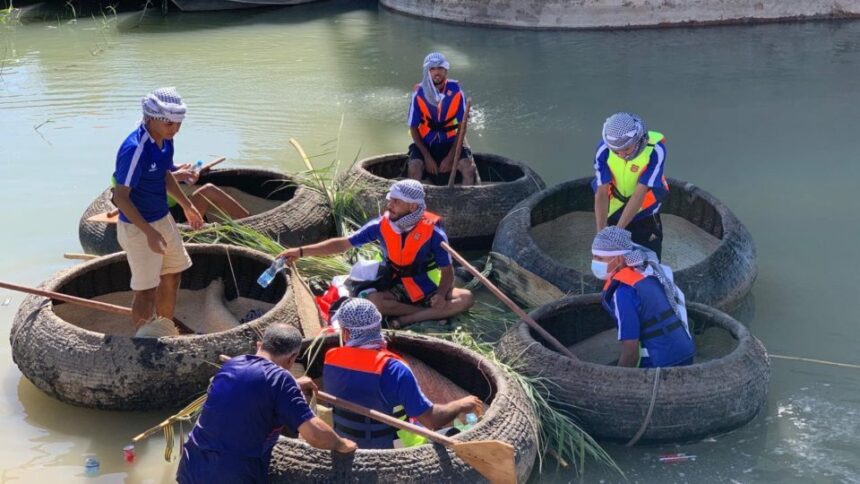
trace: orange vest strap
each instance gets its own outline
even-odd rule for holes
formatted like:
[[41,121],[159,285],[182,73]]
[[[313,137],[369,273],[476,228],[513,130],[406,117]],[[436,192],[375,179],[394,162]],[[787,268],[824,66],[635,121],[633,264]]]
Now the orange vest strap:
[[612,280],[615,280],[632,287],[633,286],[640,281],[646,277],[630,267],[625,267],[613,275]]
[[381,374],[388,359],[395,359],[403,362],[403,360],[399,355],[387,350],[380,350],[360,348],[344,347],[337,347],[327,351],[325,357],[324,364],[331,365],[351,370],[376,374]]

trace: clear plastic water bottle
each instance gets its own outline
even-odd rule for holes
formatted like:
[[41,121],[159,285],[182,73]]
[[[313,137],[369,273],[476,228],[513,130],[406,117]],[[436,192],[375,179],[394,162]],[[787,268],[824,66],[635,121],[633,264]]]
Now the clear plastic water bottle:
[[192,169],[195,174],[199,174],[202,169],[204,164],[202,160],[197,160],[192,167]]
[[98,460],[94,457],[87,457],[84,464],[85,474],[88,476],[94,476],[98,475],[100,468],[100,464]]
[[281,257],[277,257],[272,263],[259,277],[257,281],[260,286],[264,287],[268,287],[278,272],[284,268],[284,259]]

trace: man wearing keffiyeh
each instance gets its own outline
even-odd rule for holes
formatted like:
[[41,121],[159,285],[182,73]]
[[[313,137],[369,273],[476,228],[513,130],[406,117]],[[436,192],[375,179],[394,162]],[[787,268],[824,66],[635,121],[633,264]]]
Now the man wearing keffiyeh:
[[[426,56],[423,63],[422,81],[415,86],[411,100],[407,120],[413,142],[408,149],[408,176],[419,181],[426,176],[431,183],[438,185],[446,185],[455,163],[455,145],[460,125],[464,121],[466,97],[458,81],[447,78],[450,65],[442,53],[434,52]],[[464,139],[460,160],[456,160],[457,178],[465,185],[473,185],[476,180],[476,167],[470,150]]]
[[410,179],[394,182],[387,195],[387,210],[382,216],[372,220],[351,236],[330,239],[319,243],[285,250],[279,255],[292,261],[304,256],[321,256],[335,254],[372,242],[378,242],[384,255],[384,273],[367,298],[374,303],[382,314],[389,317],[389,324],[396,329],[422,321],[447,319],[468,309],[474,304],[472,294],[467,289],[453,288],[454,274],[450,256],[441,246],[441,242],[447,242],[447,236],[439,224],[441,218],[426,209],[424,189],[420,182]]
[[592,184],[595,195],[594,199],[596,228],[598,232],[609,224],[631,231],[633,241],[650,249],[656,253],[658,260],[662,255],[662,242],[663,236],[660,209],[669,189],[664,174],[664,167],[666,155],[665,139],[662,133],[647,130],[644,121],[637,115],[625,112],[612,114],[605,122],[602,131],[602,140],[598,145],[594,160],[595,177]]
[[[344,302],[335,314],[333,320],[341,329],[345,346],[329,350],[325,356],[323,371],[323,385],[326,391],[337,397],[401,419],[413,419],[427,428],[436,429],[446,426],[460,413],[474,412],[480,415],[483,409],[481,400],[473,395],[446,403],[433,403],[423,393],[415,376],[400,356],[388,350],[381,329],[382,316],[371,301],[359,298],[352,298]],[[335,407],[333,414],[334,429],[340,436],[354,440],[362,449],[387,449],[397,446],[408,447],[426,442],[414,435]]]
[[616,321],[622,351],[617,365],[632,367],[658,367],[679,366],[692,364],[695,351],[688,324],[684,295],[674,283],[671,270],[667,266],[661,265],[653,251],[633,243],[629,232],[616,226],[608,226],[596,235],[592,245],[592,271],[595,276],[606,281],[602,294],[603,306]]
[[120,211],[117,227],[118,244],[126,251],[131,274],[130,288],[135,292],[132,304],[132,322],[136,331],[156,315],[169,320],[173,318],[181,273],[191,265],[191,260],[184,248],[181,236],[169,211],[167,200],[168,193],[180,204],[191,227],[196,230],[202,226],[203,220],[198,210],[181,189],[171,171],[173,167],[173,139],[178,132],[186,114],[186,106],[175,89],[171,87],[154,90],[141,100],[143,121],[125,140],[118,151],[113,177],[115,181],[113,201]]

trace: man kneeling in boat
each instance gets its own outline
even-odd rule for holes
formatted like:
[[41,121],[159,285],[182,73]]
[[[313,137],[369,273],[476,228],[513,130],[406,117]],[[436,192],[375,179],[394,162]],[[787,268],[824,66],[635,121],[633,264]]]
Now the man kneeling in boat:
[[595,276],[606,281],[602,294],[603,306],[616,321],[621,350],[618,366],[635,367],[662,367],[692,365],[695,349],[688,326],[684,295],[674,283],[671,270],[666,266],[660,265],[654,252],[632,243],[630,232],[615,226],[608,226],[596,235],[592,245],[592,270]]
[[226,362],[212,380],[202,412],[183,447],[176,480],[182,484],[193,484],[268,482],[268,467],[272,451],[282,427],[287,426],[316,448],[351,454],[357,445],[349,439],[339,437],[329,425],[313,414],[302,392],[317,389],[308,377],[296,379],[287,371],[295,362],[300,350],[302,338],[297,329],[284,324],[273,324],[266,329],[255,355],[245,355],[233,358]]
[[[483,411],[482,402],[478,397],[470,395],[445,404],[433,403],[424,395],[413,373],[400,356],[387,350],[381,330],[381,315],[374,305],[365,299],[353,298],[343,303],[332,320],[340,326],[345,346],[329,350],[325,356],[323,372],[323,389],[334,396],[401,419],[413,418],[425,427],[435,430],[450,424],[458,415],[471,412],[480,415]],[[361,449],[389,449],[395,447],[408,447],[424,443],[423,438],[336,407],[333,411],[334,428],[339,435],[354,440]]]
[[200,228],[203,223],[200,213],[182,191],[172,173],[174,148],[173,141],[185,117],[186,106],[174,88],[161,88],[147,95],[142,101],[143,121],[137,129],[128,136],[121,146],[117,155],[114,177],[117,183],[114,189],[114,203],[120,210],[117,232],[118,243],[126,252],[131,274],[130,286],[134,293],[132,308],[132,322],[137,332],[153,317],[154,313],[168,321],[173,318],[182,272],[191,266],[192,262],[183,245],[182,238],[167,205],[167,194],[172,195],[182,208],[192,228]]
[[408,177],[420,181],[425,175],[434,185],[447,185],[451,170],[455,168],[459,171],[457,178],[461,180],[463,185],[475,185],[477,169],[470,150],[464,139],[460,159],[455,162],[455,143],[465,116],[465,94],[461,89],[458,81],[447,79],[447,73],[450,65],[441,53],[435,52],[426,56],[423,65],[423,78],[421,83],[415,86],[408,116],[408,123],[413,141],[408,150]]
[[439,225],[440,217],[426,210],[424,188],[419,182],[412,180],[402,180],[392,185],[386,197],[388,201],[387,210],[383,216],[370,221],[349,237],[334,238],[316,244],[284,250],[279,256],[293,261],[303,256],[323,256],[338,253],[376,241],[380,244],[385,257],[384,275],[375,290],[366,297],[374,303],[383,315],[390,316],[389,323],[392,328],[397,328],[423,321],[445,319],[469,309],[473,304],[472,293],[466,289],[453,287],[454,273],[450,256],[441,246],[441,242],[447,242],[447,236]]

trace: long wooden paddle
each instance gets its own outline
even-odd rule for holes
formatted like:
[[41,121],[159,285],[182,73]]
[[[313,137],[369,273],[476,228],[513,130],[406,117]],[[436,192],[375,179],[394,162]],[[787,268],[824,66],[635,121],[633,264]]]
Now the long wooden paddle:
[[288,267],[290,283],[296,306],[302,333],[304,338],[315,338],[325,326],[315,299],[311,290],[307,285],[299,273],[294,263],[289,263]]
[[318,390],[316,394],[319,400],[403,430],[420,435],[453,450],[456,455],[486,478],[492,483],[513,483],[517,482],[514,448],[511,444],[497,440],[477,441],[459,441],[430,430],[339,398]]
[[458,135],[455,144],[455,150],[451,173],[449,177],[448,184],[449,187],[453,187],[460,159],[463,144],[466,132],[467,124],[469,119],[471,104],[471,99],[467,97],[463,122],[459,125]]
[[[98,301],[91,300],[79,297],[41,289],[18,285],[6,282],[0,281],[0,288],[4,288],[62,301],[97,310],[125,316],[132,316],[132,309],[126,307]],[[177,326],[181,334],[194,334],[194,331],[175,317],[172,320]]]
[[[118,219],[119,209],[115,208],[107,212],[98,213],[87,218],[87,221],[92,222],[110,223],[113,224],[117,223]],[[221,156],[210,162],[202,166],[198,173],[202,173],[221,163],[226,160],[226,157]]]
[[517,305],[465,259],[445,242],[440,244],[448,253],[462,265],[497,297],[501,301],[507,306],[533,329],[539,333],[545,340],[563,354],[574,360],[577,360],[576,356],[567,348],[563,345]]

